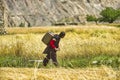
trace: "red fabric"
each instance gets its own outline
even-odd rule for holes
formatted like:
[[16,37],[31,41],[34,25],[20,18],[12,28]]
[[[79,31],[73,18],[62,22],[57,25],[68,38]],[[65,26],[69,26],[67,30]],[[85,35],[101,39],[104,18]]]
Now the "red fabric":
[[57,47],[53,44],[55,44],[55,40],[51,40],[50,43],[50,45],[53,49]]

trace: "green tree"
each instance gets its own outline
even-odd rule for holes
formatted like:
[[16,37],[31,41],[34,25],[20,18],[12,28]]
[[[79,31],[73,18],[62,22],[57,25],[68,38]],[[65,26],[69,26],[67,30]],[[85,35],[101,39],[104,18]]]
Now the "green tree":
[[86,21],[95,21],[96,23],[96,25],[98,20],[95,16],[91,15],[87,15],[86,19],[88,20]]
[[102,10],[100,14],[102,17],[101,16],[100,21],[102,21],[112,23],[120,16],[120,10],[113,9],[112,7],[107,7],[106,9]]

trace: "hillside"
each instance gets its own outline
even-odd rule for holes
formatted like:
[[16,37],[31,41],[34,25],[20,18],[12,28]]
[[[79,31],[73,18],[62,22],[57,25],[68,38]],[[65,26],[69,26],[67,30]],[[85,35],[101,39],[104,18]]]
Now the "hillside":
[[[83,23],[87,21],[85,20],[86,14],[93,14],[97,16],[99,16],[99,12],[106,7],[109,7],[120,8],[120,0],[0,0],[0,1],[2,4],[0,7],[5,6],[5,12],[7,16],[6,17],[9,26],[19,26],[24,24],[26,26],[45,26],[54,24],[56,22],[60,22],[66,20],[64,19],[69,19],[69,21],[78,22]],[[2,13],[3,11],[1,7],[0,9],[0,21],[3,21],[2,16],[3,15]]]

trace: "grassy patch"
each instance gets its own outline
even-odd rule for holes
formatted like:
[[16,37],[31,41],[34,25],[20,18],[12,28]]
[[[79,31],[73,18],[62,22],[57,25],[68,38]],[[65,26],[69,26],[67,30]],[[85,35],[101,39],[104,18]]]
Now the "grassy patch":
[[[89,56],[82,56],[70,58],[60,58],[58,59],[59,63],[59,64],[61,67],[70,68],[81,68],[79,67],[83,68],[88,67],[92,67],[104,65],[114,67],[112,68],[117,68],[117,70],[120,66],[120,55],[115,56],[111,55],[98,55],[94,56],[96,55],[90,55],[92,56],[87,57]],[[0,56],[0,67],[35,67],[35,65],[36,65],[34,61],[32,62],[29,60],[37,60],[40,58],[28,58],[15,56],[11,56],[7,55],[9,56]],[[50,61],[47,67],[54,67],[54,66],[51,61]],[[39,67],[43,67],[42,62],[41,62],[39,66]]]
[[89,56],[81,56],[76,58],[64,59],[60,60],[60,62],[61,66],[66,67],[77,68],[75,67],[79,68],[78,67],[84,68],[82,67],[92,67],[104,65],[113,67],[114,68],[119,68],[120,66],[120,57],[118,56],[104,55],[95,55],[97,56],[92,55],[92,56],[87,57]]

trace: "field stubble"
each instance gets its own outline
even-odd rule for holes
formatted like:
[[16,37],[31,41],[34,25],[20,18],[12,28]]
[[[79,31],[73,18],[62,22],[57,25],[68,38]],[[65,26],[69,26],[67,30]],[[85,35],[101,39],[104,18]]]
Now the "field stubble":
[[111,68],[109,68],[105,66],[102,66],[98,68],[93,68],[73,69],[67,68],[69,69],[61,68],[57,68],[51,69],[53,68],[48,69],[42,68],[37,69],[36,73],[34,73],[35,71],[35,69],[31,68],[0,68],[0,72],[3,74],[0,74],[0,80],[119,80],[120,76],[120,72],[118,71],[116,71]]

